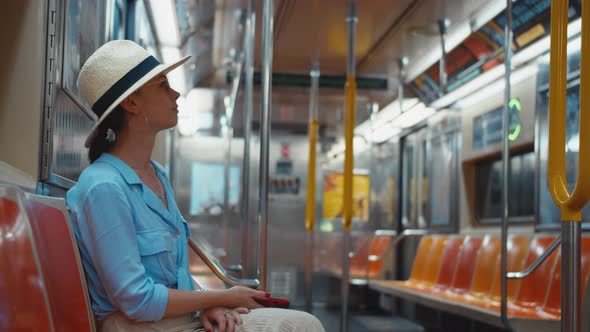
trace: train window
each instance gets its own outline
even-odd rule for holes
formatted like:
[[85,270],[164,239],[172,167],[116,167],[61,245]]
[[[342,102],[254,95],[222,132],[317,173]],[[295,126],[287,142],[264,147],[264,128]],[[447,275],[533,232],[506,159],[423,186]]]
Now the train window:
[[105,26],[105,34],[109,40],[125,39],[126,16],[125,11],[125,1],[119,0],[109,0],[106,4],[106,14],[107,20]]
[[[473,150],[478,150],[486,148],[486,147],[500,143],[502,139],[502,128],[503,106],[492,111],[483,114],[474,118],[473,123]],[[509,122],[509,133],[515,133],[518,125],[518,111],[512,111],[511,107]]]
[[402,187],[403,185],[402,194],[402,224],[406,227],[412,227],[416,219],[416,209],[415,207],[416,195],[414,167],[414,146],[410,145],[405,145],[403,152],[403,168]]
[[[535,156],[533,150],[522,154],[511,156],[509,164],[510,172],[509,213],[512,222],[528,222],[533,221],[534,215],[535,162]],[[501,218],[502,192],[502,161],[497,159],[479,162],[476,166],[476,179],[475,183],[476,187],[476,206],[477,218],[480,223],[495,223],[500,222]]]
[[76,84],[79,73],[82,66],[91,54],[102,44],[104,35],[101,28],[102,24],[99,19],[102,15],[97,15],[102,8],[99,0],[69,0],[67,7],[67,11],[64,54],[64,66],[63,71],[64,79],[63,81],[64,87],[71,97],[76,99],[76,103],[85,105],[89,108],[79,95],[78,88]]
[[402,223],[405,228],[423,228],[427,227],[427,223],[424,217],[424,210],[427,204],[428,188],[427,171],[428,173],[427,160],[427,144],[425,139],[426,133],[426,129],[421,130],[406,136],[403,149],[402,180]]
[[456,184],[458,171],[457,154],[457,133],[452,133],[436,137],[430,140],[429,153],[431,160],[436,160],[436,166],[433,162],[428,162],[429,168],[428,184],[429,183],[428,204],[425,210],[426,217],[429,222],[431,227],[438,227],[451,226],[457,209],[456,205],[457,201],[448,193],[456,191]]
[[[191,178],[190,215],[222,215],[224,204],[225,177],[224,176],[225,164],[202,163],[196,162],[192,164]],[[231,210],[237,210],[238,206],[240,191],[240,167],[236,165],[231,165],[229,175],[229,205]]]
[[374,160],[371,164],[370,181],[371,186],[370,191],[370,207],[369,215],[371,224],[377,229],[397,229],[396,221],[399,214],[398,210],[396,197],[398,197],[397,188],[398,171],[399,165],[397,162],[399,159],[399,146],[397,141],[395,142],[389,142],[373,147],[374,151]]
[[129,4],[129,12],[128,16],[129,20],[127,26],[127,38],[132,39],[145,48],[153,55],[158,55],[159,51],[156,44],[156,37],[149,20],[149,16],[144,1],[135,1]]
[[420,228],[427,228],[426,210],[428,209],[428,191],[430,186],[428,176],[429,166],[427,161],[428,155],[427,147],[428,145],[426,140],[421,142],[419,168],[420,166],[420,175],[418,179],[421,183],[417,183],[417,198],[416,202],[420,201],[419,202],[418,220],[418,224]]

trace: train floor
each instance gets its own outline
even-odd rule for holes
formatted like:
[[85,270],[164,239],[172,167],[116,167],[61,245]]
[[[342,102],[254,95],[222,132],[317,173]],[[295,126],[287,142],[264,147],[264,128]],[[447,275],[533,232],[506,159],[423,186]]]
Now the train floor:
[[[389,313],[382,311],[357,309],[349,311],[348,330],[350,332],[420,332],[425,331],[421,326],[403,318],[393,316]],[[340,308],[336,308],[314,307],[312,312],[322,323],[327,332],[340,332],[341,319]],[[294,308],[301,310],[300,308]]]
[[[349,310],[348,328],[348,332],[445,332],[449,331],[472,332],[509,332],[508,330],[469,320],[462,317],[444,313],[430,308],[415,306],[412,315],[416,320],[408,319],[374,307],[363,309],[358,308]],[[314,306],[311,313],[317,317],[322,323],[327,332],[340,332],[341,321],[340,308],[334,307]],[[295,307],[296,311],[304,309]]]

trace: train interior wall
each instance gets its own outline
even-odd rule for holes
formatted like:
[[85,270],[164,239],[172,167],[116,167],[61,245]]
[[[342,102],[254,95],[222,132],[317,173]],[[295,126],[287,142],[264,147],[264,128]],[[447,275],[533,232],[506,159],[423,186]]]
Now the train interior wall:
[[0,23],[0,38],[3,42],[3,51],[0,55],[0,74],[3,79],[0,82],[0,142],[0,153],[3,161],[15,168],[22,171],[29,182],[37,181],[39,169],[39,161],[42,99],[43,91],[45,40],[44,35],[39,32],[44,31],[46,19],[44,1],[24,0],[3,3],[2,16]]

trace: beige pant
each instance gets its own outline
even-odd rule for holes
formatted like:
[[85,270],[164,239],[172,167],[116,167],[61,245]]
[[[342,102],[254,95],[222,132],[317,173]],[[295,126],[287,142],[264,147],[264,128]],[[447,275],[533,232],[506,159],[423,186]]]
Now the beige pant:
[[[243,324],[237,327],[236,332],[324,332],[322,325],[317,318],[305,312],[293,310],[289,310],[273,308],[253,309],[250,313],[241,315]],[[188,315],[179,317],[169,318],[156,322],[135,322],[130,320],[120,312],[109,316],[101,322],[99,332],[138,332],[142,331],[163,332],[205,332],[199,319],[194,319]]]

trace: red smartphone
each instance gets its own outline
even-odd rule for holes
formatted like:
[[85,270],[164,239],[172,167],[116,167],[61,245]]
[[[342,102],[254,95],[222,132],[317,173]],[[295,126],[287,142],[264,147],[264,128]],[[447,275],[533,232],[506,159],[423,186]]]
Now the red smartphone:
[[275,298],[267,298],[263,299],[256,299],[256,301],[265,307],[280,308],[288,309],[286,308],[288,308],[290,304],[289,300],[285,299]]

